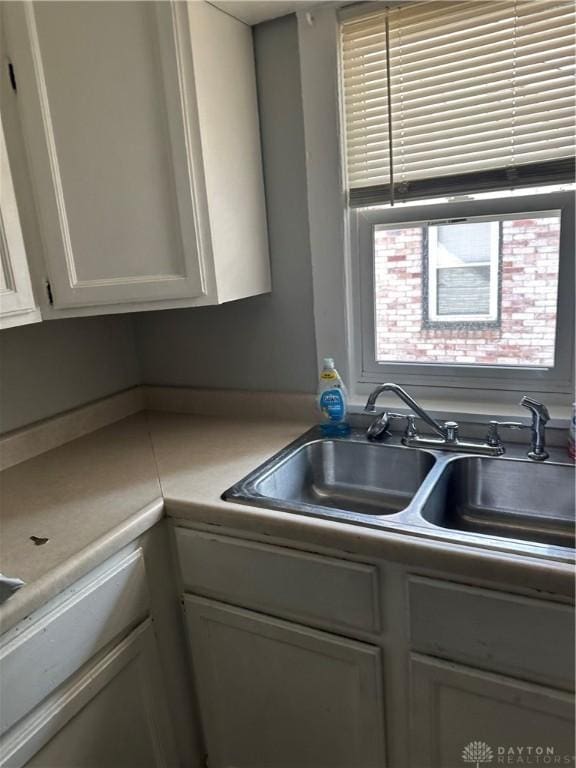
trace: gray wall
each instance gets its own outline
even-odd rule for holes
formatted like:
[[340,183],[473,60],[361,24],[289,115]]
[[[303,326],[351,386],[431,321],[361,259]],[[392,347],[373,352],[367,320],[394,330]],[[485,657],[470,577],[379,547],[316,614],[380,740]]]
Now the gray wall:
[[107,317],[66,319],[2,330],[0,334],[0,434],[138,384],[140,376],[136,355],[131,316],[109,316]]
[[135,316],[137,342],[144,383],[154,384],[314,392],[317,382],[311,267],[308,230],[304,137],[296,18],[289,16],[259,25],[254,31],[272,271],[272,294],[239,301],[217,307],[143,313]]

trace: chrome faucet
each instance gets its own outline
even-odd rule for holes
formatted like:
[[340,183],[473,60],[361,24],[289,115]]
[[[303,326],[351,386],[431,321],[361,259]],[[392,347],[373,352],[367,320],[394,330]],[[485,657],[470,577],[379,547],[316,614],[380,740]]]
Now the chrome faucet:
[[[376,387],[369,396],[364,411],[366,413],[376,413],[375,405],[378,398],[383,392],[388,391],[394,392],[399,398],[415,412],[417,416],[428,424],[440,437],[447,438],[447,431],[446,427],[440,424],[427,414],[421,406],[404,390],[400,386],[393,383],[386,383]],[[393,417],[398,417],[395,413]]]
[[[519,405],[529,408],[532,414],[532,423],[531,428],[519,422],[505,422],[491,421],[485,442],[461,440],[459,436],[459,424],[454,421],[439,422],[434,419],[403,389],[398,384],[386,383],[376,387],[369,396],[363,413],[376,413],[376,401],[383,392],[392,392],[398,397],[414,412],[405,415],[384,411],[371,423],[367,430],[367,437],[371,440],[381,440],[390,435],[388,428],[391,419],[406,419],[407,425],[402,440],[403,444],[410,447],[433,448],[439,450],[456,451],[491,456],[500,456],[505,453],[505,447],[499,433],[499,428],[520,429],[532,429],[531,450],[527,453],[532,460],[542,461],[549,457],[545,449],[545,425],[550,418],[546,406],[524,395]],[[425,437],[418,434],[415,423],[417,417],[424,421],[439,437]]]

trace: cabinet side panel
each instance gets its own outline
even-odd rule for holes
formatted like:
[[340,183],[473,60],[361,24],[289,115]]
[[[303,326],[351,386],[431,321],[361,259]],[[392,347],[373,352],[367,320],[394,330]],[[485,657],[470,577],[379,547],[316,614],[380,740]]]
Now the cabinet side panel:
[[40,317],[35,305],[26,255],[14,190],[5,140],[3,124],[0,118],[0,328],[39,321]]
[[270,273],[255,71],[254,54],[251,28],[205,2],[188,4],[202,146],[219,301],[226,301],[270,291]]

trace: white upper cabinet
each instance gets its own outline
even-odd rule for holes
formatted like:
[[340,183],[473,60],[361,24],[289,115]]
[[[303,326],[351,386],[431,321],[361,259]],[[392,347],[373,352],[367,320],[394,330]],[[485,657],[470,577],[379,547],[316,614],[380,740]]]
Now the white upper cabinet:
[[270,278],[251,29],[205,3],[151,2],[73,2],[6,4],[8,54],[16,75],[18,112],[22,127],[43,247],[46,274],[37,276],[39,283],[49,281],[53,306],[43,307],[45,316],[65,316],[220,303],[270,290]]
[[2,122],[0,116],[0,328],[30,323],[40,320],[40,315],[34,300],[23,239],[7,153]]

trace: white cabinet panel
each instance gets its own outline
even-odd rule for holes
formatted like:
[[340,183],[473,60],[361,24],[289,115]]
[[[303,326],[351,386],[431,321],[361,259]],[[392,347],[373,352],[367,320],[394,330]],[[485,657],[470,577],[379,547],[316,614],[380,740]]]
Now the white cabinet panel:
[[26,142],[55,308],[200,297],[206,290],[195,217],[193,169],[188,161],[191,127],[196,119],[194,102],[186,98],[186,84],[179,80],[181,66],[174,7],[171,3],[127,2],[14,3],[7,11],[17,75],[19,108]]
[[36,621],[20,625],[3,637],[0,647],[0,684],[3,692],[10,691],[9,695],[3,696],[0,711],[0,733],[4,733],[116,637],[144,619],[150,609],[143,555],[139,550],[105,565],[91,576],[88,582],[75,586],[55,608]]
[[0,328],[9,327],[38,321],[40,317],[34,301],[25,249],[16,202],[2,122],[0,116]]
[[177,549],[184,590],[307,624],[318,625],[343,633],[364,632],[377,633],[380,626],[378,571],[374,566],[331,558],[321,555],[176,527],[175,532]]
[[252,29],[226,13],[221,12],[208,2],[191,2],[188,7],[204,171],[219,302],[270,291],[270,276],[259,121],[258,112]]
[[178,765],[161,683],[158,677],[158,660],[151,623],[146,621],[122,642],[74,678],[46,702],[0,743],[0,767],[7,768],[87,768],[154,768]]
[[[524,764],[528,755],[526,748],[538,746],[551,749],[558,760],[551,758],[547,764],[566,764],[562,757],[574,755],[574,698],[570,694],[506,677],[420,656],[413,655],[411,665],[412,690],[411,768],[460,768],[468,762],[463,760],[462,753],[469,743],[480,742],[486,745],[485,758],[478,763],[518,764],[522,762],[516,758],[507,763],[505,750],[523,748]],[[488,749],[492,752],[493,760],[488,760]]]
[[384,748],[384,720],[382,706],[380,650],[376,647],[186,594],[185,609],[211,768],[381,768],[385,765]]
[[497,591],[412,576],[408,582],[410,605],[411,646],[416,651],[554,687],[574,690],[574,608],[570,606]]

